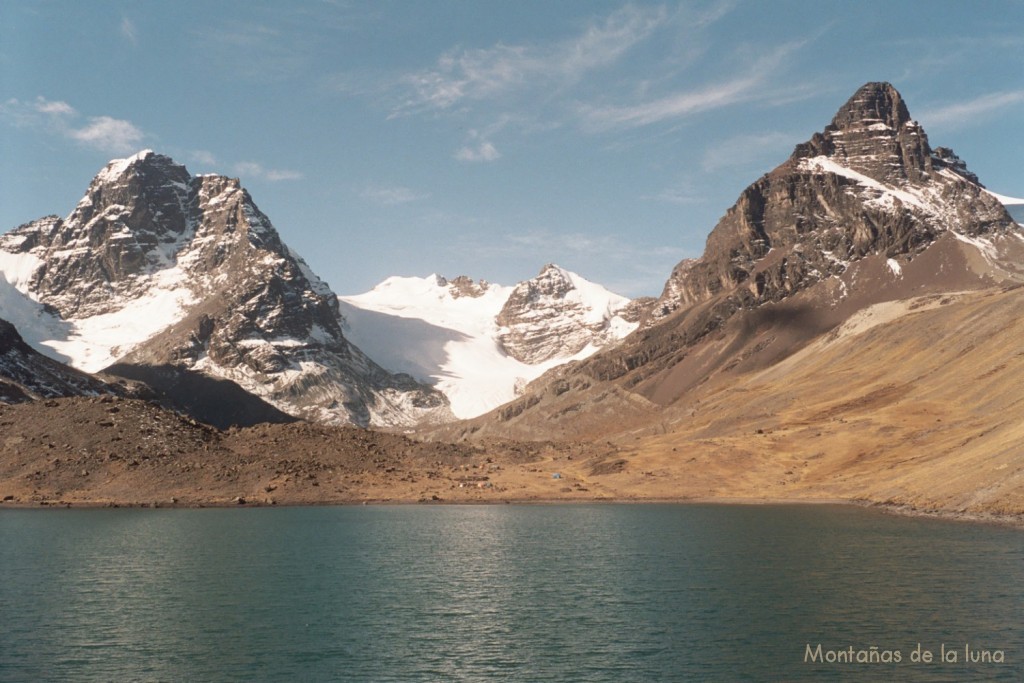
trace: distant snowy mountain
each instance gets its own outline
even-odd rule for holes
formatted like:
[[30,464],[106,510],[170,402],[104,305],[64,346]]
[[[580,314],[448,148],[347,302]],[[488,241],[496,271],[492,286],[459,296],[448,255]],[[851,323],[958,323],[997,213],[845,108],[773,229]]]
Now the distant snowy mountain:
[[1024,206],[1024,198],[1020,198],[1003,195],[986,189],[985,192],[996,199],[1005,206]]
[[1002,195],[991,191],[986,190],[989,194],[1003,204],[1008,212],[1019,225],[1024,225],[1024,198],[1019,198]]
[[0,314],[11,321],[37,350],[88,372],[103,370],[148,382],[157,389],[187,398],[199,377],[234,384],[289,415],[322,422],[386,426],[410,425],[424,419],[450,419],[444,396],[407,376],[395,375],[378,366],[343,336],[336,296],[283,241],[238,180],[216,175],[193,176],[171,159],[148,150],[126,159],[112,161],[94,178],[86,194],[66,219],[50,216],[22,226],[0,237]]
[[588,356],[632,332],[637,327],[642,307],[556,265],[547,265],[538,276],[512,287],[473,281],[463,276],[450,281],[440,276],[389,278],[367,293],[340,298],[346,336],[388,370],[408,374],[435,387],[446,395],[456,418],[474,417],[513,399],[526,384],[553,367]]

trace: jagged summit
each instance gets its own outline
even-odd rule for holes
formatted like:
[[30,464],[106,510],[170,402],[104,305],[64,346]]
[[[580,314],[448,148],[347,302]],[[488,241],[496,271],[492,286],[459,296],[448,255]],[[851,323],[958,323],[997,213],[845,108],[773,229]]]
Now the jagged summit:
[[795,150],[793,160],[825,156],[848,168],[883,182],[922,181],[932,172],[932,157],[927,137],[917,122],[913,120],[900,93],[890,83],[874,82],[862,86],[838,111],[829,125]]
[[623,330],[631,331],[633,326],[618,315],[630,303],[629,299],[614,294],[557,265],[548,263],[536,277],[519,283],[513,290],[496,319],[497,323],[502,329],[499,339],[506,353],[520,361],[533,364],[555,357],[576,354],[590,345],[602,346],[625,335]]
[[[410,423],[429,413],[445,410],[443,397],[408,378],[384,371],[344,338],[337,297],[281,239],[271,222],[236,179],[215,175],[192,176],[171,158],[148,150],[110,163],[92,180],[85,195],[66,220],[53,216],[21,226],[0,238],[0,271],[17,271],[17,277],[8,277],[26,295],[58,312],[66,334],[46,340],[44,349],[66,356],[78,368],[93,372],[116,364],[118,372],[160,383],[168,376],[179,382],[184,372],[230,380],[289,414],[322,421],[388,425]],[[168,368],[174,371],[162,374],[138,368]]]
[[888,128],[896,130],[911,121],[910,113],[901,95],[893,85],[887,82],[869,82],[859,88],[837,112],[827,130],[843,130],[874,125],[880,123],[885,124]]
[[862,87],[838,112],[830,125],[796,148],[790,159],[748,187],[711,232],[702,258],[681,262],[673,272],[655,310],[660,317],[746,283],[742,296],[755,302],[778,301],[818,281],[843,273],[850,263],[873,253],[892,258],[911,258],[948,232],[969,239],[1015,231],[1014,224],[1002,205],[981,186],[962,160],[946,147],[933,152],[923,129],[913,120],[899,92],[888,83],[870,83]]
[[481,279],[475,282],[469,276],[461,275],[449,280],[439,275],[435,275],[438,286],[447,287],[452,297],[456,298],[463,297],[478,298],[484,295],[487,291],[491,284],[485,280]]

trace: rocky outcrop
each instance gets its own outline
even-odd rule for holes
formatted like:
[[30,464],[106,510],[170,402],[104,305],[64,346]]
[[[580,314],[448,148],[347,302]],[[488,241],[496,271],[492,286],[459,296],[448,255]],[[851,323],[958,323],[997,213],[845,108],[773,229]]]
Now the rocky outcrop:
[[748,187],[710,233],[703,256],[676,265],[654,309],[654,320],[734,289],[743,306],[778,301],[827,278],[842,274],[851,263],[870,254],[913,257],[947,230],[971,238],[1011,231],[1014,223],[1002,205],[985,191],[963,162],[948,148],[931,149],[925,131],[911,118],[901,95],[889,83],[868,83],[857,91],[823,131],[797,147],[789,160]]
[[148,276],[172,263],[184,240],[190,237],[195,225],[190,209],[193,180],[183,166],[176,165],[169,158],[150,153],[129,159],[112,162],[94,178],[82,200],[66,219],[50,216],[20,227],[5,236],[0,246],[15,253],[30,253],[40,260],[31,282],[31,291],[59,310],[65,318],[87,316],[107,312],[118,305],[118,298],[139,296]]
[[[18,228],[0,239],[0,249],[36,260],[38,265],[25,287],[32,297],[58,311],[62,318],[78,328],[89,353],[77,348],[64,352],[93,371],[109,365],[171,366],[231,381],[290,415],[325,422],[391,426],[409,424],[434,414],[446,415],[444,396],[407,377],[386,372],[345,339],[336,296],[280,238],[275,228],[236,179],[213,175],[193,177],[170,158],[147,151],[130,158],[112,162],[92,181],[84,198],[66,219],[49,217]],[[99,340],[96,329],[119,341]]]
[[478,298],[482,296],[486,293],[490,286],[488,282],[482,279],[475,282],[469,277],[464,275],[460,275],[450,281],[438,275],[438,284],[442,286],[447,286],[453,298],[469,297],[470,298]]
[[589,346],[600,347],[622,337],[624,329],[630,327],[630,323],[618,314],[630,305],[629,299],[606,294],[602,297],[593,297],[583,290],[594,286],[558,266],[549,264],[542,269],[538,276],[520,283],[514,288],[496,319],[500,328],[499,341],[508,355],[525,363],[536,364],[557,356],[570,357]]

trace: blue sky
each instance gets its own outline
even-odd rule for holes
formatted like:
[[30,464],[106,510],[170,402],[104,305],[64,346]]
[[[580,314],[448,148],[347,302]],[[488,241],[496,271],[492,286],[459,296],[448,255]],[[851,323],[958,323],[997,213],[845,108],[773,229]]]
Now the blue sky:
[[744,187],[787,158],[794,146],[822,128],[853,92],[866,81],[887,80],[896,85],[935,146],[951,146],[994,192],[1024,196],[1021,125],[1024,121],[1024,2],[821,1],[621,2],[434,0],[429,2],[295,1],[64,2],[0,0],[0,231],[50,213],[69,214],[94,174],[108,161],[148,147],[175,158],[192,172],[237,175],[286,240],[339,294],[361,293],[389,275],[465,274],[507,285],[535,275],[546,262],[555,262],[626,295],[657,295],[676,261],[701,254],[707,234]]

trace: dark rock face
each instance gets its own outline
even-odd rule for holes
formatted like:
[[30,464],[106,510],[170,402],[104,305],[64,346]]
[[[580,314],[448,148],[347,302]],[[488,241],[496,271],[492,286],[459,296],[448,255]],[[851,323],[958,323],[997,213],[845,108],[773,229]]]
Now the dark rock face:
[[781,300],[810,285],[843,272],[852,262],[872,253],[912,257],[948,229],[969,237],[1010,231],[1014,223],[1001,204],[985,192],[963,162],[945,147],[933,152],[923,129],[912,119],[900,94],[888,83],[870,83],[862,87],[838,112],[830,125],[796,148],[789,160],[748,187],[710,233],[703,257],[678,263],[654,309],[654,319],[742,286],[738,295],[746,305]]
[[[20,227],[0,239],[0,248],[16,253],[30,253],[42,263],[28,284],[33,297],[57,310],[65,320],[80,320],[137,308],[139,316],[157,318],[156,333],[111,355],[120,366],[172,366],[232,381],[290,415],[326,422],[391,425],[409,424],[430,414],[447,412],[445,397],[408,377],[387,373],[343,337],[337,297],[280,238],[275,228],[236,179],[211,175],[194,177],[170,158],[147,151],[128,159],[111,162],[92,182],[85,196],[67,219],[49,217]],[[150,378],[168,374],[152,372]]]
[[111,296],[125,293],[133,278],[168,264],[179,246],[179,242],[194,225],[189,214],[193,180],[184,168],[166,157],[150,153],[130,163],[126,160],[112,162],[92,181],[86,194],[67,220],[51,216],[18,228],[11,234],[24,236],[23,250],[45,256],[43,265],[33,278],[33,290],[46,296],[67,315],[102,309]]
[[296,418],[292,417],[228,380],[216,379],[181,366],[125,365],[114,365],[106,370],[107,374],[140,382],[147,386],[160,387],[161,402],[167,407],[186,414],[219,429],[227,429],[234,426],[247,427],[258,424],[295,422]]
[[926,178],[931,169],[931,160],[927,137],[910,115],[901,95],[889,83],[875,83],[864,84],[840,109],[823,133],[816,134],[807,142],[797,147],[794,157],[830,156],[844,166],[878,180],[890,183],[904,181],[919,182]]

